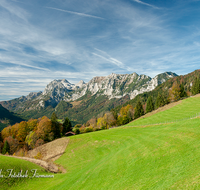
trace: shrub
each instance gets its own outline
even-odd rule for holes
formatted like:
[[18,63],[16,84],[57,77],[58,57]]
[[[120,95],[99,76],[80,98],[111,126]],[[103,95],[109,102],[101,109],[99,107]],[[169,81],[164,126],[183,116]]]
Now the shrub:
[[74,128],[73,131],[75,134],[80,134],[80,132],[79,128]]
[[92,132],[93,132],[93,128],[87,127],[86,127],[84,131],[85,133]]

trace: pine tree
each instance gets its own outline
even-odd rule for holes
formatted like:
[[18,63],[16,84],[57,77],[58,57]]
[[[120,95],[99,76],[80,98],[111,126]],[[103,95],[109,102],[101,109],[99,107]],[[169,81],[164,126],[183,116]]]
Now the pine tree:
[[10,148],[8,143],[7,140],[6,140],[4,144],[3,151],[2,149],[2,154],[10,153]]
[[165,105],[165,101],[162,95],[158,94],[155,105],[156,107],[157,108],[158,108]]
[[55,138],[60,138],[61,136],[61,130],[59,122],[56,120],[58,119],[55,113],[56,112],[53,112],[51,117],[52,127],[52,131],[54,134],[54,138],[57,139]]
[[152,97],[150,95],[147,100],[146,111],[146,113],[150,112],[154,110],[154,106]]
[[136,119],[142,116],[143,114],[144,116],[144,110],[142,105],[140,101],[138,101],[135,108],[134,118]]
[[180,86],[180,98],[185,97],[187,97],[187,94],[184,88],[184,85],[182,83]]
[[63,129],[62,134],[65,135],[65,133],[66,133],[72,130],[72,126],[70,120],[69,121],[68,117],[66,117],[64,122],[63,125]]
[[199,93],[200,93],[200,83],[199,78],[196,77],[194,82],[192,86],[192,89],[191,90],[193,95],[195,95]]

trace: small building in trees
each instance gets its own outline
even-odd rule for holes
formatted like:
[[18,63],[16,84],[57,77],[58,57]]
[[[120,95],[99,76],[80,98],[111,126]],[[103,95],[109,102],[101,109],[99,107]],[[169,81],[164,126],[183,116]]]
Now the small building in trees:
[[76,135],[74,132],[70,131],[66,133],[65,132],[65,136],[69,136]]

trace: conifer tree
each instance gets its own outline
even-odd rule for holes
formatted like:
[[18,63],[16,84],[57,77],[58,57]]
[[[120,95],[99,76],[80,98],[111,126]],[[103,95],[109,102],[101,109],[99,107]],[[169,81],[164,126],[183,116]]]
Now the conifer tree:
[[144,116],[144,110],[142,105],[140,101],[138,101],[135,108],[134,118],[136,119],[142,116],[143,114]]
[[199,78],[196,77],[194,83],[193,81],[192,89],[191,90],[193,95],[195,95],[199,93],[200,93],[200,83]]
[[158,108],[165,105],[165,101],[162,95],[160,94],[158,94],[155,105],[156,107],[157,108]]
[[7,140],[6,140],[4,144],[3,151],[2,149],[2,154],[10,153],[10,148],[8,143]]
[[55,113],[56,112],[53,112],[51,117],[52,127],[52,131],[54,134],[54,138],[57,139],[55,138],[60,138],[61,136],[61,130],[59,122],[56,120],[58,119]]
[[146,111],[146,113],[150,112],[154,110],[154,106],[152,97],[150,95],[147,100]]
[[187,94],[184,88],[184,85],[182,83],[180,86],[180,97],[182,98],[183,97],[187,97]]
[[70,120],[69,121],[68,117],[66,117],[64,122],[63,125],[63,129],[62,134],[65,135],[65,133],[66,133],[72,130],[72,126]]

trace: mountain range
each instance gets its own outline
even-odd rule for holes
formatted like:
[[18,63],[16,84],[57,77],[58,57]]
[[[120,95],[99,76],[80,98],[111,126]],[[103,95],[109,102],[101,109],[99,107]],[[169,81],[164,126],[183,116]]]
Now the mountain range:
[[93,116],[97,117],[96,116],[117,106],[123,104],[129,100],[133,99],[139,94],[146,92],[152,91],[159,85],[171,78],[178,76],[177,74],[170,72],[166,72],[156,76],[152,78],[146,75],[138,75],[137,73],[127,74],[115,74],[113,73],[107,76],[97,77],[92,78],[87,84],[82,80],[76,84],[72,84],[65,79],[59,80],[54,80],[47,85],[43,92],[31,92],[29,95],[20,97],[9,101],[4,101],[0,102],[2,106],[11,111],[20,114],[27,119],[32,118],[36,118],[41,117],[45,115],[49,117],[54,112],[56,112],[59,118],[63,118],[67,116],[74,121],[81,123],[85,122]]

